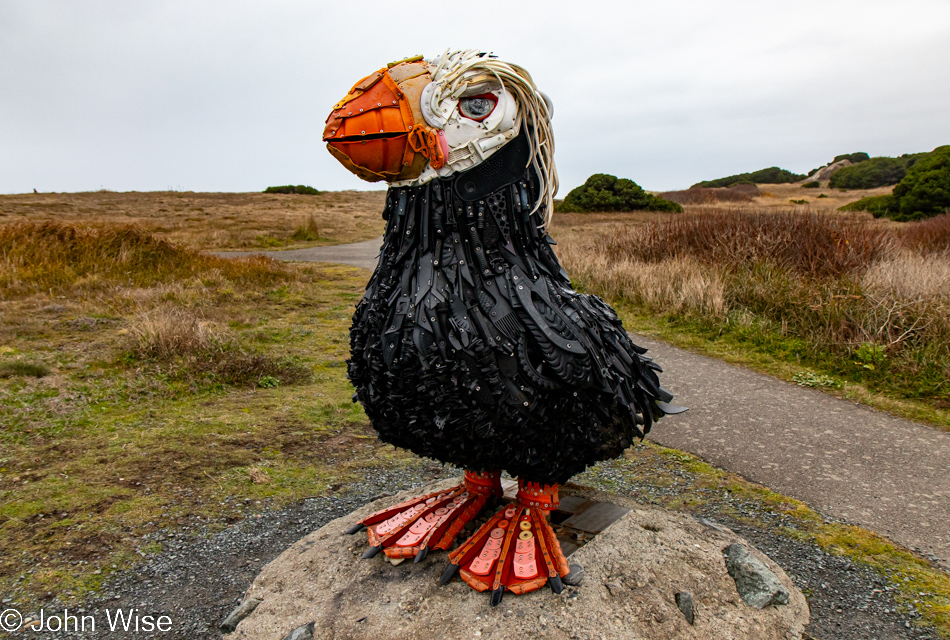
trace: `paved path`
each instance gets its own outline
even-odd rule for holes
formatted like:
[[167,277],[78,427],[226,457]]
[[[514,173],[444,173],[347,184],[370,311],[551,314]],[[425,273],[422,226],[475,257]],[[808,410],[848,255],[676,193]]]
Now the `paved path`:
[[373,270],[377,266],[379,250],[382,244],[382,237],[367,241],[351,244],[281,251],[253,251],[231,252],[218,252],[214,254],[223,257],[236,257],[254,255],[264,255],[278,260],[287,261],[312,262],[330,262],[347,264]]
[[[944,568],[950,568],[950,434],[941,431],[712,359],[697,355],[642,336],[633,335],[635,342],[650,349],[650,353],[665,370],[664,383],[676,396],[675,402],[691,408],[686,414],[663,419],[650,435],[655,442],[693,453],[715,465],[799,499],[828,516],[843,519],[885,535],[903,545],[934,557]],[[281,260],[340,262],[373,269],[381,239],[361,243],[291,251],[259,252]]]

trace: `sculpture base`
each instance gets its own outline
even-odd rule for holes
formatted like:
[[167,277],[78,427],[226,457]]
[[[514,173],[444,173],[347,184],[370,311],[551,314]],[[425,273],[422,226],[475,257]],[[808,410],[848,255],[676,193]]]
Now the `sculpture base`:
[[370,560],[360,560],[366,546],[363,537],[343,535],[353,522],[384,507],[417,494],[451,486],[456,480],[438,482],[381,500],[331,522],[300,540],[263,569],[244,598],[261,602],[229,638],[280,640],[292,635],[296,638],[399,639],[411,637],[421,640],[453,638],[521,639],[528,637],[569,638],[666,638],[786,640],[801,638],[809,614],[805,598],[781,569],[758,551],[752,551],[788,593],[788,604],[757,608],[746,604],[726,566],[722,551],[735,542],[752,547],[728,529],[617,496],[570,485],[562,486],[562,503],[580,510],[576,513],[565,512],[560,528],[563,539],[581,542],[567,560],[583,567],[583,583],[567,587],[557,596],[547,589],[520,596],[507,596],[500,607],[490,608],[487,601],[458,580],[440,587],[438,583],[448,562],[446,552],[432,553],[419,563],[390,564],[382,555]]

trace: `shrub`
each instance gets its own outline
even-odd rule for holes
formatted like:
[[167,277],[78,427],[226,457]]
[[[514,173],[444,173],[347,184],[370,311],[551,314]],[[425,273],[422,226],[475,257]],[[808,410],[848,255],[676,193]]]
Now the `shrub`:
[[823,193],[821,193],[816,197],[819,199],[823,198],[827,198],[830,197]]
[[808,204],[808,200],[806,199],[792,199],[791,198],[790,203],[798,205]]
[[839,155],[834,158],[831,164],[833,164],[842,160],[848,160],[854,164],[860,163],[866,161],[870,159],[869,154],[862,152],[855,152],[857,153]]
[[843,206],[838,209],[842,211],[867,211],[877,218],[888,215],[888,211],[897,211],[897,204],[892,195],[882,195],[863,198]]
[[947,212],[950,207],[950,145],[936,148],[931,154],[921,159],[908,169],[907,174],[893,190],[893,197],[899,201],[899,215],[889,216],[896,220],[907,221],[932,217]]
[[820,186],[820,182],[818,181],[809,181],[811,182],[807,182],[802,185],[803,188],[819,188]]
[[878,157],[856,164],[845,167],[833,174],[828,185],[833,188],[846,189],[869,189],[884,186],[895,185],[903,179],[908,169],[920,159],[929,154],[923,153],[917,154],[906,154],[897,158],[885,157]]
[[263,192],[271,194],[275,193],[286,194],[315,195],[321,195],[320,191],[312,187],[304,185],[288,185],[284,186],[274,186],[266,188]]
[[942,146],[921,158],[908,169],[905,176],[893,190],[891,195],[864,198],[841,208],[842,210],[855,211],[866,210],[876,217],[886,217],[899,221],[919,220],[936,216],[950,210],[950,146]]
[[774,184],[793,183],[802,180],[808,176],[793,173],[778,167],[770,167],[753,172],[740,174],[718,179],[697,183],[692,187],[729,187],[741,182],[745,182],[757,184]]
[[682,212],[682,207],[678,204],[645,192],[641,187],[631,180],[606,174],[594,174],[582,185],[570,191],[564,200],[555,209],[560,212],[588,212],[648,210],[670,212]]

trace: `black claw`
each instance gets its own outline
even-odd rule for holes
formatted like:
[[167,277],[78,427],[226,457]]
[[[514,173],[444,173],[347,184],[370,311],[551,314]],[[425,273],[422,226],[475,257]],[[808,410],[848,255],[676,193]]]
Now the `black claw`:
[[459,570],[459,565],[454,564],[450,564],[445,570],[439,581],[440,586],[446,584],[452,580]]
[[493,590],[491,595],[490,602],[490,606],[494,607],[499,605],[501,603],[504,591],[504,587],[500,587],[497,589]]
[[378,546],[372,546],[362,555],[362,559],[369,559],[374,557],[383,549],[382,545]]
[[361,523],[357,523],[350,528],[345,531],[345,534],[350,535],[356,534],[360,531],[366,527]]
[[418,563],[425,559],[428,553],[428,547],[423,547],[416,555],[414,559],[414,563]]
[[554,593],[558,594],[562,592],[564,587],[561,579],[559,575],[555,575],[549,579],[549,585]]

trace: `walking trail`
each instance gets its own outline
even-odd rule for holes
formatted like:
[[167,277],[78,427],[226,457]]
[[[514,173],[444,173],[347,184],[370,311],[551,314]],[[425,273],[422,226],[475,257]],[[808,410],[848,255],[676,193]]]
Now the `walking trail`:
[[[649,349],[649,353],[664,369],[663,383],[676,395],[675,403],[691,407],[687,413],[661,420],[650,435],[650,440],[694,454],[719,467],[731,471],[783,494],[797,498],[828,517],[844,520],[884,535],[937,561],[946,570],[950,565],[950,434],[837,398],[667,345],[647,337],[631,334],[636,343]],[[279,260],[337,262],[374,270],[382,238],[360,243],[289,251],[219,253],[224,256],[264,254]]]

